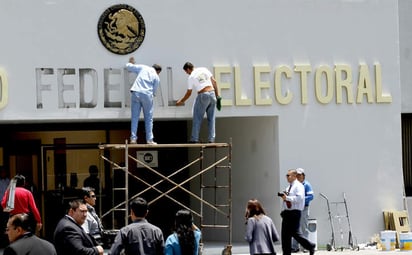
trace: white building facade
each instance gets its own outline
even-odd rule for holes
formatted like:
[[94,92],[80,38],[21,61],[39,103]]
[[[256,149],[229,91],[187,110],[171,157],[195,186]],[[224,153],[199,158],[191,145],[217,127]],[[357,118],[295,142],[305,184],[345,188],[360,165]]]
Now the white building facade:
[[[191,107],[194,96],[182,107],[173,106],[173,102],[185,94],[187,76],[181,68],[186,61],[209,68],[217,80],[224,105],[217,115],[217,141],[233,141],[233,241],[243,241],[244,229],[244,208],[248,199],[257,198],[262,201],[270,217],[274,219],[279,231],[281,202],[276,193],[287,186],[285,175],[289,168],[304,167],[315,192],[315,198],[311,205],[311,218],[317,219],[319,246],[328,243],[331,236],[326,203],[318,193],[326,194],[331,201],[340,201],[346,193],[353,233],[358,243],[368,242],[372,236],[384,230],[382,211],[404,209],[404,189],[402,154],[401,114],[412,111],[412,96],[408,93],[411,81],[409,43],[412,39],[406,31],[412,20],[406,17],[412,6],[408,1],[367,0],[322,0],[304,1],[300,0],[218,1],[119,1],[102,0],[97,2],[56,0],[38,1],[7,0],[0,3],[1,44],[0,51],[0,83],[1,87],[0,118],[2,123],[30,123],[124,121],[130,119],[129,94],[128,90],[132,77],[123,69],[130,56],[134,56],[138,63],[149,64],[158,63],[162,65],[160,93],[156,96],[155,120],[191,120]],[[99,37],[99,28],[104,33],[109,29],[121,41],[137,35],[116,22],[116,17],[111,17],[111,24],[98,22],[106,11],[117,4],[125,4],[137,10],[144,22],[138,19],[141,44],[135,51],[120,54],[109,51]],[[218,235],[205,235],[206,240],[225,239]]]

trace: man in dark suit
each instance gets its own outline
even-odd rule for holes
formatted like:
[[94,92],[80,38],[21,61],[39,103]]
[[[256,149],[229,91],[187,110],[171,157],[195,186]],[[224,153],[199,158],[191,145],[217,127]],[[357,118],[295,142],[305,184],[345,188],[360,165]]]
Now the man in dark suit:
[[54,242],[58,255],[102,255],[104,251],[102,247],[96,243],[94,239],[90,235],[85,232],[81,226],[85,221],[87,217],[87,207],[82,200],[78,199],[70,202],[68,211],[66,215],[60,220],[56,227],[54,234]]
[[35,255],[39,254],[46,255],[57,255],[54,245],[49,242],[45,240],[41,239],[36,236],[32,234],[32,221],[28,214],[17,214],[10,217],[8,221],[6,230],[10,243],[10,245],[6,247],[3,254],[6,255],[11,255],[24,254],[28,255],[32,254]]

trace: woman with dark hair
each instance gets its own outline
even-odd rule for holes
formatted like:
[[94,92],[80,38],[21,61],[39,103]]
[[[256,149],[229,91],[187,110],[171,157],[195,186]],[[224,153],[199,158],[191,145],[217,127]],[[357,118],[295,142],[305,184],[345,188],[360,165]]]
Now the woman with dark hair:
[[250,199],[247,204],[245,216],[246,220],[246,232],[245,239],[249,244],[250,254],[254,255],[259,254],[276,254],[274,243],[279,241],[279,236],[275,226],[271,218],[266,215],[262,205],[257,199]]
[[193,222],[193,218],[189,210],[180,210],[176,213],[175,222],[175,232],[168,236],[165,245],[165,255],[198,255],[199,251],[199,245],[201,237],[201,232],[197,226]]

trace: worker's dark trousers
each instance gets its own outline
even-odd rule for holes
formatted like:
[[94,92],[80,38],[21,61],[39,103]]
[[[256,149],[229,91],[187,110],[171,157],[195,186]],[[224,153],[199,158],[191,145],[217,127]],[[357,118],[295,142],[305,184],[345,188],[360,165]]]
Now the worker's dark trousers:
[[283,255],[291,255],[291,243],[292,237],[307,250],[311,250],[316,246],[304,237],[300,230],[299,226],[301,214],[301,210],[285,210],[281,212],[282,219],[281,238]]

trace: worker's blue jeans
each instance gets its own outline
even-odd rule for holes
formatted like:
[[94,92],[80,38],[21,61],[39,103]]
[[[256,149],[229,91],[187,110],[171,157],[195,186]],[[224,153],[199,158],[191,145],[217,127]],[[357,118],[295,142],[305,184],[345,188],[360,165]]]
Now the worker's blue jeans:
[[215,142],[215,116],[216,104],[217,100],[214,91],[207,92],[201,93],[197,95],[193,108],[193,121],[192,128],[191,141],[199,142],[199,135],[203,118],[206,112],[206,118],[207,116],[208,126],[208,142]]
[[149,95],[131,90],[131,140],[137,140],[138,124],[141,110],[143,110],[143,114],[145,123],[146,141],[153,141],[153,131],[152,133],[153,125],[153,95]]

